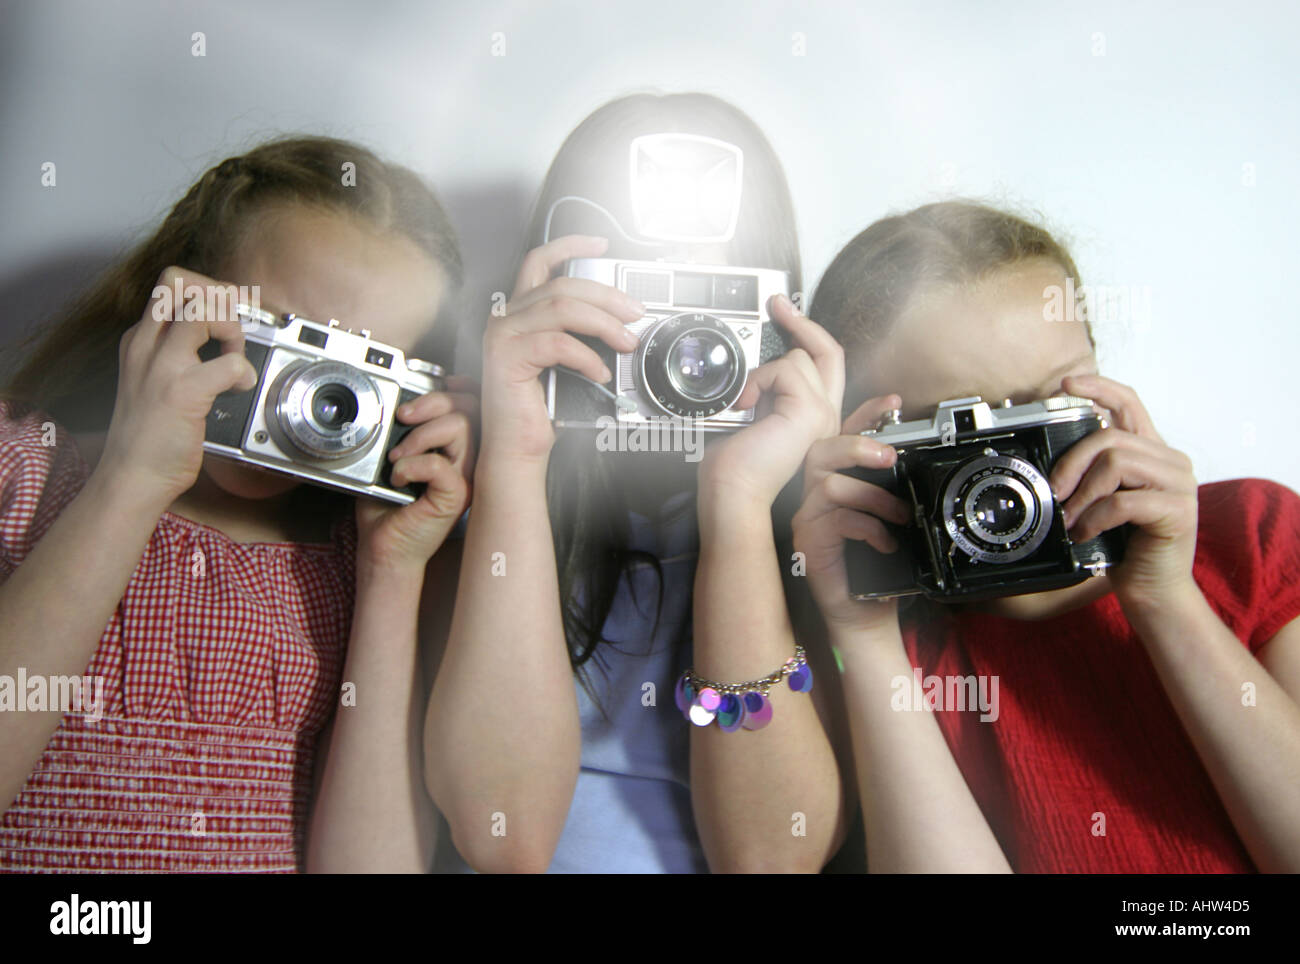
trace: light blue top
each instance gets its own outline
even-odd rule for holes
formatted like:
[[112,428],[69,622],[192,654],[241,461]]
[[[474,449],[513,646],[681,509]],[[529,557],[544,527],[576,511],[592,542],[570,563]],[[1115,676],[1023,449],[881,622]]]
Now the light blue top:
[[[663,526],[634,513],[630,517],[631,545],[659,558],[664,580],[663,607],[654,626],[659,580],[650,564],[637,564],[621,582],[604,629],[604,639],[584,667],[605,714],[575,679],[582,730],[581,766],[569,815],[549,872],[672,873],[708,872],[694,824],[688,782],[690,725],[674,705],[675,680],[690,665],[690,604],[697,554],[693,495],[675,496],[663,509]],[[441,873],[470,871],[453,846],[445,821],[441,823],[433,871]],[[684,640],[675,654],[674,640]]]

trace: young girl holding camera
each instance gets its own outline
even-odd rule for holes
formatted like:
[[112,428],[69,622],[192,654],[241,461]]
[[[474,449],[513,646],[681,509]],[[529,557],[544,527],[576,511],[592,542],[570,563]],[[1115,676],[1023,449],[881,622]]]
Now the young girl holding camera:
[[[1189,459],[1165,444],[1135,391],[1098,374],[1091,331],[1085,323],[1043,320],[1047,293],[1081,281],[1067,250],[1038,226],[988,207],[956,202],[931,205],[874,223],[839,253],[819,285],[812,313],[844,344],[850,380],[844,434],[815,443],[806,459],[804,503],[795,518],[795,543],[807,555],[808,579],[831,642],[841,655],[871,870],[879,871],[1224,872],[1300,870],[1300,602],[1300,498],[1283,486],[1255,478],[1197,486]],[[1092,399],[1110,414],[1111,426],[1077,441],[1051,468],[1050,481],[1075,543],[1126,523],[1132,527],[1124,560],[1105,573],[1068,588],[966,605],[856,601],[848,596],[843,539],[863,540],[883,553],[899,545],[884,523],[905,524],[912,512],[900,498],[841,470],[894,464],[896,452],[857,434],[897,407],[904,419],[928,417],[939,401],[974,395],[1022,403],[1062,392]],[[912,686],[914,670],[941,677],[998,677],[997,722],[982,722],[978,711],[907,712],[895,699],[899,685]]]
[[[0,673],[48,681],[75,676],[102,687],[102,704],[0,714],[0,867],[9,870],[100,871],[293,871],[301,866],[318,737],[340,701],[340,680],[350,683],[354,699],[339,709],[326,767],[319,766],[311,839],[313,863],[323,868],[428,867],[432,810],[411,761],[425,692],[416,667],[416,614],[427,564],[464,508],[472,457],[470,425],[474,399],[457,389],[423,396],[418,417],[399,409],[397,419],[417,424],[393,459],[393,483],[429,483],[423,497],[402,508],[342,497],[203,453],[205,419],[216,395],[257,382],[232,310],[209,317],[213,281],[260,288],[261,308],[373,330],[375,338],[420,355],[443,339],[433,322],[462,274],[454,233],[434,195],[413,175],[346,141],[308,137],[269,142],[209,169],[174,207],[159,228],[74,305],[62,322],[33,336],[34,349],[6,387],[0,415]],[[202,362],[197,351],[213,338],[221,354]]]
[[[490,319],[484,338],[483,439],[455,612],[430,700],[425,742],[428,788],[448,824],[435,861],[440,870],[593,871],[820,870],[844,835],[839,771],[823,722],[834,687],[795,692],[787,684],[797,666],[773,537],[771,505],[815,438],[837,431],[843,361],[833,340],[779,296],[767,308],[797,347],[753,372],[739,409],[762,402],[754,424],[709,441],[701,467],[678,452],[599,452],[596,431],[552,427],[539,375],[557,364],[601,384],[612,374],[584,336],[622,354],[635,351],[639,339],[625,328],[646,314],[643,304],[613,286],[557,275],[567,260],[602,256],[781,269],[798,291],[800,275],[794,220],[784,175],[766,139],[740,111],[708,95],[623,97],[593,113],[567,139],[547,176],[514,292],[503,317]],[[745,161],[739,220],[730,243],[667,248],[633,242],[629,147],[635,137],[662,133],[704,136],[741,147]],[[691,726],[675,703],[674,686],[692,663],[695,676],[725,683],[777,679],[749,722],[764,728],[725,733],[718,724]],[[561,373],[564,391],[584,390],[575,376]],[[613,401],[593,390],[590,397],[614,413]],[[701,708],[696,719],[707,723],[715,710]]]

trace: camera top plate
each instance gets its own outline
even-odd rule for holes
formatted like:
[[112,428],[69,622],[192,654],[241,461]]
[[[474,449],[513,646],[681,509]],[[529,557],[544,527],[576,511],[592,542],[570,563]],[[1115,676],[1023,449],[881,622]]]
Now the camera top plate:
[[426,393],[437,389],[445,373],[441,365],[415,358],[408,358],[401,349],[372,339],[368,328],[358,332],[343,328],[335,318],[324,325],[288,312],[278,316],[264,310],[241,304],[235,307],[246,340],[326,360],[337,361],[374,375],[397,381],[410,390]]
[[1013,431],[1022,428],[1067,422],[1095,416],[1099,413],[1092,399],[1077,396],[1060,395],[1045,399],[1014,406],[1008,400],[995,407],[976,396],[940,402],[931,418],[899,422],[897,411],[886,413],[875,428],[864,430],[861,434],[895,447],[923,444],[954,444],[957,440],[994,432]]

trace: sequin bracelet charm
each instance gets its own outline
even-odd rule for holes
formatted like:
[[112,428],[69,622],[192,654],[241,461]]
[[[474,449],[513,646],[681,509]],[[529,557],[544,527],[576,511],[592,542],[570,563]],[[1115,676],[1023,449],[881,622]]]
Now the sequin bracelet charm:
[[802,645],[796,645],[796,653],[777,671],[764,678],[743,683],[725,684],[704,679],[687,670],[678,680],[675,690],[676,705],[689,721],[698,726],[706,726],[715,722],[725,732],[734,732],[739,729],[760,730],[771,721],[773,713],[769,697],[770,689],[785,679],[792,691],[806,693],[812,689],[813,674]]

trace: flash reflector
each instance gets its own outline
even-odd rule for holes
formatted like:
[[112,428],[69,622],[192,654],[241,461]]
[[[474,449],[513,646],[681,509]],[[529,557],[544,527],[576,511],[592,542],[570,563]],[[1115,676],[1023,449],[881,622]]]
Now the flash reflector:
[[743,152],[738,146],[706,136],[669,132],[637,136],[630,144],[630,179],[634,232],[648,239],[684,243],[717,243],[730,241],[734,235],[739,216],[743,179]]

